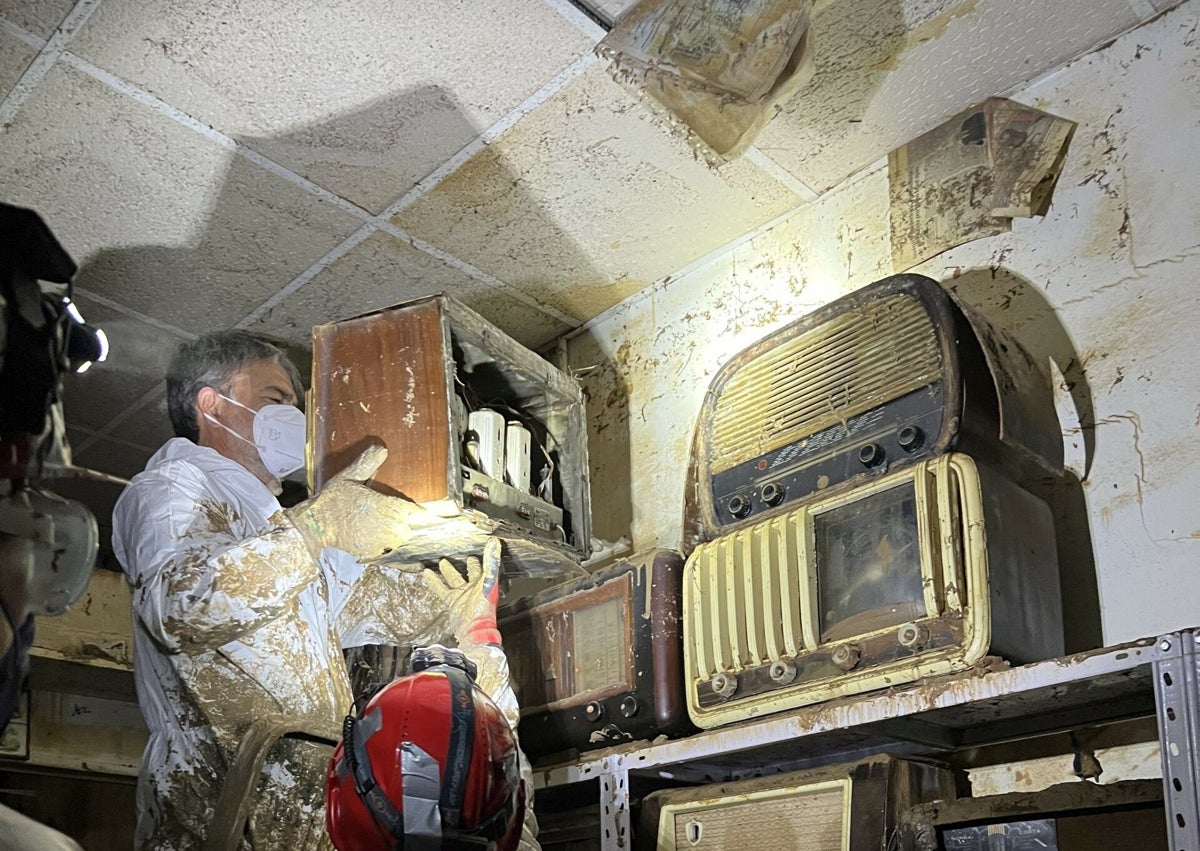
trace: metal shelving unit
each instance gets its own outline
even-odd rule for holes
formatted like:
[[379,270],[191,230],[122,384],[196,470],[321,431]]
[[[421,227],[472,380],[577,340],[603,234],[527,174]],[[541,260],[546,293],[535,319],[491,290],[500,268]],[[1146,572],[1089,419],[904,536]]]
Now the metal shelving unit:
[[683,780],[728,780],[760,773],[764,764],[785,771],[878,753],[933,755],[1127,719],[1156,716],[1163,757],[1164,797],[1171,851],[1200,851],[1200,628],[1010,669],[997,660],[967,673],[803,708],[670,741],[631,744],[590,752],[577,761],[538,767],[534,772],[535,789],[546,789],[599,780],[602,848],[624,849],[630,846],[630,776],[644,775]]

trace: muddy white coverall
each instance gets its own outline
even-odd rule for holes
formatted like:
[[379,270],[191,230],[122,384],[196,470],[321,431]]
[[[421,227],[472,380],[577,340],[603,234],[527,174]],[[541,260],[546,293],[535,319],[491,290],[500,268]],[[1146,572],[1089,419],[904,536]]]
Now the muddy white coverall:
[[[139,776],[136,848],[173,851],[200,849],[227,769],[243,733],[252,722],[271,716],[294,716],[311,731],[335,736],[353,701],[341,648],[371,643],[422,644],[443,640],[448,628],[440,600],[426,588],[419,567],[363,566],[342,551],[326,549],[315,563],[299,531],[290,524],[274,495],[248,470],[213,450],[176,437],[165,444],[121,496],[114,511],[114,550],[133,588],[135,672],[138,697],[150,734]],[[331,849],[324,827],[324,772],[330,750],[287,739],[278,746],[263,768],[245,848]],[[480,684],[516,723],[517,709],[502,649],[491,645],[462,647],[480,666]]]

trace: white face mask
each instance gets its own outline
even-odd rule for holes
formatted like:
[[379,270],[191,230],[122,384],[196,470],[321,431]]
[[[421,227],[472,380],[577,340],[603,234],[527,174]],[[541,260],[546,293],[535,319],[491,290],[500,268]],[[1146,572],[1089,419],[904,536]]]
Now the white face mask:
[[253,442],[206,413],[208,419],[239,439],[256,447],[264,466],[272,475],[280,480],[305,466],[306,428],[305,414],[298,408],[291,405],[266,405],[256,411],[222,394],[218,394],[223,399],[253,413]]

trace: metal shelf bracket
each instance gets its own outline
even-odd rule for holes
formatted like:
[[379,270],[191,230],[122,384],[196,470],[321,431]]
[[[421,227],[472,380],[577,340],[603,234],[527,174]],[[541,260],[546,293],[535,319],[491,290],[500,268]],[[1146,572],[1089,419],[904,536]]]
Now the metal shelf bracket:
[[1186,631],[1164,635],[1158,639],[1157,648],[1161,654],[1154,663],[1155,698],[1163,769],[1164,800],[1171,851],[1200,851],[1200,631]]
[[600,778],[601,814],[601,848],[605,851],[616,851],[630,848],[632,839],[630,816],[629,773],[617,757],[607,757],[604,762],[604,766]]

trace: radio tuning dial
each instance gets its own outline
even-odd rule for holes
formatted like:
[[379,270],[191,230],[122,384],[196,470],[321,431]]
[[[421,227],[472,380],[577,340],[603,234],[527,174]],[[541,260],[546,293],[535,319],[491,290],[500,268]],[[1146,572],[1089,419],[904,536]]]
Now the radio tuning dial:
[[632,694],[624,698],[621,703],[619,708],[623,717],[627,718],[631,718],[638,714],[639,706],[637,699]]
[[924,436],[923,432],[919,427],[913,426],[908,426],[900,430],[897,441],[901,448],[910,453],[915,451],[923,445],[924,441]]
[[861,649],[855,644],[844,644],[835,648],[832,654],[832,661],[839,668],[844,671],[849,671],[857,667],[861,658]]
[[769,506],[774,506],[778,505],[783,501],[785,493],[783,486],[777,483],[768,483],[762,487],[761,494],[762,501]]
[[597,722],[604,716],[604,709],[603,705],[596,701],[592,701],[585,706],[585,716],[589,722]]
[[883,449],[878,443],[870,443],[861,447],[859,453],[859,460],[864,466],[871,467],[877,466],[884,460],[885,454]]
[[728,507],[731,514],[736,518],[743,518],[749,515],[752,509],[752,504],[749,499],[741,495],[735,495],[729,500]]

